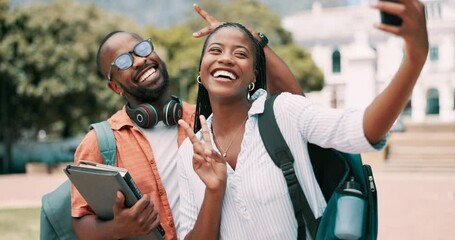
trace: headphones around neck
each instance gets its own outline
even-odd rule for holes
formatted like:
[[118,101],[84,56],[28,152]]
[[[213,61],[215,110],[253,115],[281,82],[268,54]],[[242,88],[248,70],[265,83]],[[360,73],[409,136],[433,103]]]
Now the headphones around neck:
[[[160,120],[158,112],[156,108],[150,104],[146,103],[141,104],[134,108],[131,108],[129,102],[126,105],[126,110],[128,115],[136,124],[142,128],[153,128],[158,122]],[[182,118],[182,103],[180,99],[176,96],[172,95],[170,99],[163,105],[163,115],[162,115],[164,124],[168,126],[172,126],[177,124],[178,120]]]

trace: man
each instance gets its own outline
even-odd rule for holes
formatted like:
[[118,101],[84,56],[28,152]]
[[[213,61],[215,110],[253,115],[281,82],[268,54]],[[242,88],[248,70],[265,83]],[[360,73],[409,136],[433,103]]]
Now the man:
[[[107,221],[99,220],[82,197],[72,185],[72,215],[74,219],[74,230],[81,239],[116,239],[146,235],[160,224],[165,229],[165,239],[177,239],[175,231],[178,217],[178,198],[179,194],[176,161],[178,148],[186,136],[185,130],[175,125],[180,117],[190,123],[194,117],[195,107],[172,97],[169,91],[169,78],[166,65],[153,49],[153,44],[150,39],[145,40],[133,33],[119,31],[108,34],[100,45],[97,57],[98,69],[107,80],[108,87],[117,94],[125,98],[127,103],[123,108],[108,119],[114,132],[117,143],[117,166],[127,168],[144,196],[131,208],[124,207],[124,196],[119,192],[114,207],[114,219]],[[270,81],[269,90],[272,94],[286,90],[298,94],[302,94],[301,90],[287,66],[267,45],[267,37],[252,30],[252,34],[257,38],[265,49],[268,69],[267,76]],[[82,141],[75,154],[75,164],[81,160],[102,161],[94,131],[90,131]],[[196,12],[211,25],[196,33],[195,37],[204,36],[220,23],[195,5]]]

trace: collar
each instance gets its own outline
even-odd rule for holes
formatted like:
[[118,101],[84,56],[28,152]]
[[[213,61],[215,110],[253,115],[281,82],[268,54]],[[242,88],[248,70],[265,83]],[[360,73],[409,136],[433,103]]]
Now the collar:
[[113,130],[119,130],[124,127],[130,127],[135,128],[136,126],[133,122],[129,117],[126,111],[126,107],[124,106],[123,106],[122,110],[117,111],[115,114],[110,117],[108,121],[109,121]]
[[[251,118],[252,116],[262,114],[264,111],[265,102],[267,98],[267,94],[266,90],[262,89],[258,89],[250,98],[250,99],[253,103],[251,107],[248,112],[248,118]],[[213,112],[207,119],[207,121],[209,129],[211,129],[211,127],[213,120]]]
[[250,97],[250,101],[254,102],[253,103],[249,111],[248,110],[249,117],[256,115],[262,114],[264,111],[265,102],[267,98],[267,92],[263,89],[259,89]]

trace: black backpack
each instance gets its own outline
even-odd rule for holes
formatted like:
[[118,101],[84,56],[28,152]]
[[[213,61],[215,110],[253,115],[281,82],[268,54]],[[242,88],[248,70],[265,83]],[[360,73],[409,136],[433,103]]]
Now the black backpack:
[[327,203],[327,206],[323,213],[322,217],[316,219],[311,209],[294,172],[294,159],[276,122],[273,109],[273,103],[276,97],[276,95],[266,100],[264,109],[264,113],[259,115],[258,120],[260,134],[264,144],[269,154],[274,162],[282,171],[286,181],[298,224],[298,239],[304,239],[306,234],[305,229],[306,225],[312,238],[316,240],[329,239],[339,239],[334,236],[335,218],[337,211],[337,202],[339,198],[345,194],[342,189],[343,185],[353,177],[360,183],[365,205],[362,240],[377,240],[378,224],[377,197],[377,191],[373,176],[371,166],[362,163],[360,154],[350,154],[331,149],[323,148],[308,142],[308,149],[314,173]]

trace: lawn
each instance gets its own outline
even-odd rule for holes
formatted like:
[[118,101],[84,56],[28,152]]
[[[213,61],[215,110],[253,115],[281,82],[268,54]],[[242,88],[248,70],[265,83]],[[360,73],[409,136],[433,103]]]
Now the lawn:
[[2,239],[14,240],[35,239],[39,239],[40,215],[40,210],[39,206],[34,208],[14,208],[0,209],[0,235]]

